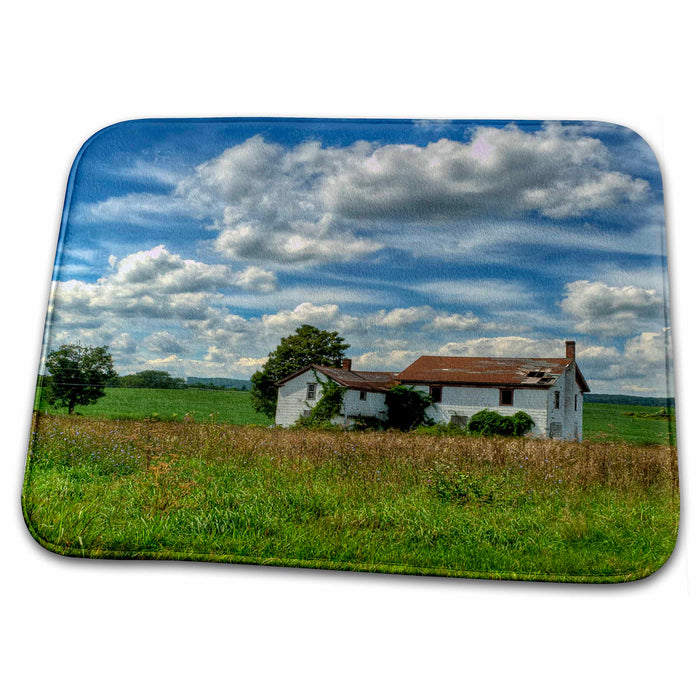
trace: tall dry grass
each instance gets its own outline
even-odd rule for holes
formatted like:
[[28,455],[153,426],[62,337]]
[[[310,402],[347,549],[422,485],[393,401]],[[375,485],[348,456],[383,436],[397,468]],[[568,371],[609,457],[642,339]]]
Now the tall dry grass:
[[212,424],[100,420],[39,414],[35,418],[31,448],[35,451],[53,445],[67,459],[105,459],[106,454],[116,467],[122,462],[125,469],[140,468],[152,469],[155,465],[187,458],[240,468],[269,460],[281,469],[305,470],[328,469],[357,478],[375,478],[379,472],[384,480],[395,480],[398,486],[422,481],[436,468],[481,474],[506,472],[522,474],[524,481],[561,481],[574,488],[584,488],[602,485],[632,490],[660,487],[678,489],[677,450],[671,445],[640,446],[620,444],[580,443],[539,439],[420,435],[399,432],[351,433]]

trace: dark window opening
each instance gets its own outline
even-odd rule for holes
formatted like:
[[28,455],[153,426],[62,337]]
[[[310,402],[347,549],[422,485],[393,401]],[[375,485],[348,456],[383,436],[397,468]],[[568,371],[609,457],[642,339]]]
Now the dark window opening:
[[560,406],[560,392],[555,390],[554,395],[554,408],[559,410]]
[[429,391],[430,397],[434,403],[440,403],[442,400],[442,386],[431,386]]
[[513,389],[500,389],[499,405],[504,406],[513,406]]
[[578,408],[578,405],[577,407],[578,401],[578,395],[575,395],[574,408],[575,412]]
[[367,399],[367,392],[365,391],[360,391],[359,394],[359,400],[364,401],[368,400]]
[[315,400],[316,396],[316,385],[315,383],[311,383],[307,385],[307,400]]

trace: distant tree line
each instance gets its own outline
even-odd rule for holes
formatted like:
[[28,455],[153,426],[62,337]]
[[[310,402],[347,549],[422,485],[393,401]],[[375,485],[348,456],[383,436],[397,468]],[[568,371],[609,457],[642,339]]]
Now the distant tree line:
[[166,371],[148,370],[140,372],[118,377],[113,385],[122,388],[142,388],[165,389],[183,389],[187,388],[187,383],[183,378],[173,377]]
[[627,395],[609,394],[584,394],[584,402],[593,403],[627,405],[650,406],[671,408],[675,406],[675,397],[644,397]]

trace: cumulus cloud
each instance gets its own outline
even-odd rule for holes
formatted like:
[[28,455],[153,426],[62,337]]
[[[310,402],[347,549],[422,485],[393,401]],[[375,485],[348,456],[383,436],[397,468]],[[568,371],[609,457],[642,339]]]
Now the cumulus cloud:
[[654,289],[645,289],[631,285],[622,287],[611,286],[599,281],[579,280],[567,284],[565,295],[561,303],[561,310],[579,320],[574,329],[579,332],[602,336],[609,335],[623,336],[639,331],[642,324],[649,323],[658,326],[663,319],[664,307],[664,300]]
[[136,252],[121,259],[110,258],[111,271],[93,283],[74,280],[54,283],[51,299],[51,309],[54,313],[54,322],[63,327],[96,327],[105,323],[128,319],[167,319],[182,320],[203,319],[214,313],[218,295],[217,289],[223,285],[230,285],[234,282],[233,275],[226,265],[210,265],[171,254],[161,245],[149,250]]
[[278,290],[278,284],[277,277],[275,273],[255,266],[250,266],[236,275],[234,282],[235,285],[249,291],[264,293],[268,293]]
[[374,322],[376,325],[390,328],[400,328],[412,325],[421,322],[431,321],[437,313],[429,306],[420,306],[422,307],[396,308],[387,311],[383,310],[374,315]]
[[565,357],[564,341],[556,339],[536,339],[518,336],[504,336],[500,337],[474,338],[461,342],[452,342],[442,345],[436,354],[444,355],[490,357]]
[[658,332],[645,332],[628,340],[625,345],[625,354],[630,361],[638,365],[645,366],[653,365],[660,366],[671,360],[671,341],[669,328]]
[[[615,169],[607,146],[583,130],[549,123],[540,131],[525,131],[513,125],[503,128],[480,126],[472,131],[468,142],[441,138],[422,146],[407,143],[385,145],[360,141],[345,147],[330,147],[313,140],[289,148],[256,135],[199,165],[167,195],[132,193],[87,206],[87,215],[94,221],[126,221],[140,226],[159,218],[188,215],[209,222],[217,233],[213,248],[227,260],[266,261],[282,265],[356,260],[370,255],[389,245],[401,247],[405,242],[395,235],[395,223],[418,225],[456,223],[482,218],[502,220],[535,213],[555,221],[648,199],[649,182]],[[462,236],[479,234],[473,228]]]
[[422,147],[409,144],[394,144],[376,148],[368,153],[354,153],[340,169],[327,177],[321,195],[328,210],[347,217],[360,219],[373,218],[427,221],[485,213],[497,214],[536,211],[549,218],[562,218],[608,207],[623,202],[636,202],[645,198],[650,187],[647,182],[612,170],[607,150],[599,139],[576,135],[555,124],[549,124],[541,131],[528,133],[513,126],[502,129],[484,126],[474,130],[472,140],[467,143],[442,139]]
[[159,331],[152,334],[145,338],[143,343],[146,348],[158,354],[162,353],[181,354],[185,349],[184,344],[169,332]]

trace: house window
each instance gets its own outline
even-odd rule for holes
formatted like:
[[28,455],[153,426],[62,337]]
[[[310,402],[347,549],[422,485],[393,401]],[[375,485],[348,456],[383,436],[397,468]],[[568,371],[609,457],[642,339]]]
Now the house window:
[[513,406],[513,389],[500,389],[499,405],[504,406]]
[[307,400],[315,400],[316,398],[316,389],[317,385],[314,383],[309,383],[307,386],[307,397],[306,395]]
[[577,407],[578,401],[578,395],[575,395],[574,398],[574,410],[577,411],[578,409],[578,405]]
[[464,415],[454,414],[450,418],[449,424],[461,428],[466,428],[468,424],[468,417]]
[[366,401],[367,399],[367,392],[362,390],[359,393],[359,400],[362,401]]
[[555,390],[554,395],[554,408],[559,410],[560,406],[560,392]]
[[442,400],[442,386],[431,386],[429,391],[430,397],[434,403],[440,403]]

